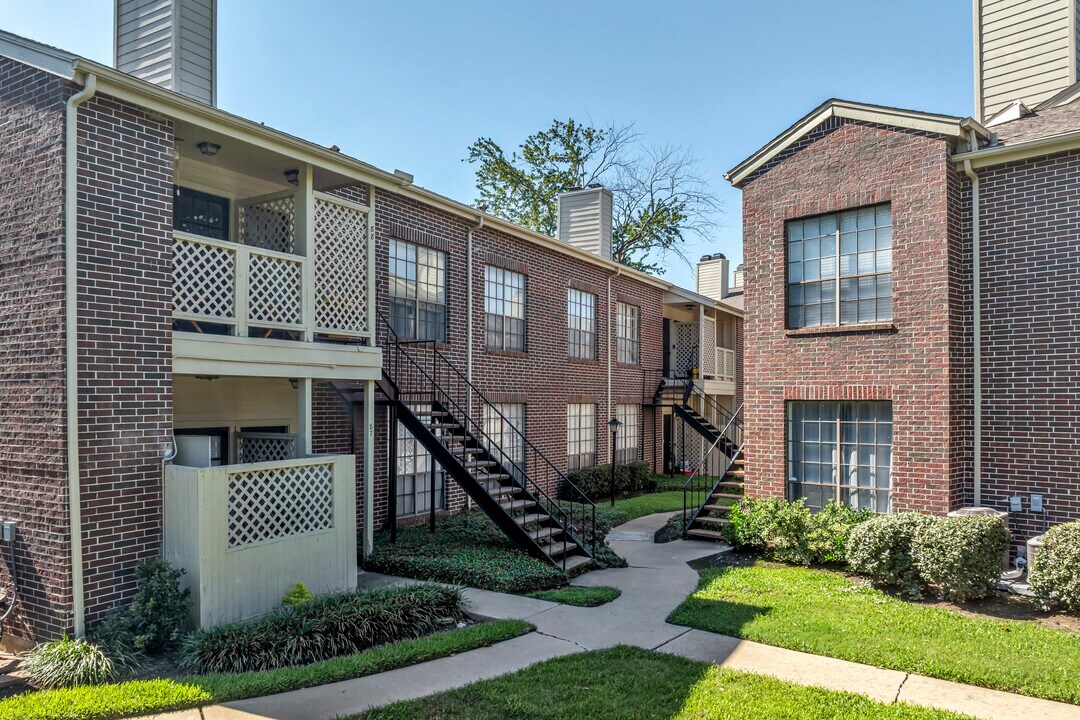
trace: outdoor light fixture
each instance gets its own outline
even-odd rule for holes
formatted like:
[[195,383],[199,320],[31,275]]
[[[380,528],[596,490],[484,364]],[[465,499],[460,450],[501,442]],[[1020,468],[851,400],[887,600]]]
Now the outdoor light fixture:
[[294,390],[299,388],[298,387],[299,383],[298,378],[290,378],[289,381],[291,385]]
[[203,141],[197,144],[197,147],[204,156],[215,156],[221,148],[220,144],[204,141]]
[[290,169],[283,172],[287,181],[294,186],[299,184],[299,169]]
[[616,480],[616,442],[618,430],[623,423],[614,416],[609,420],[608,425],[611,431],[611,476],[610,480],[611,498],[611,506],[615,506]]

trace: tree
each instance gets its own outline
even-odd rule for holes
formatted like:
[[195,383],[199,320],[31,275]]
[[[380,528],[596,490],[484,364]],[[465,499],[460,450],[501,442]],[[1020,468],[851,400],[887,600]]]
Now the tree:
[[616,261],[648,272],[663,273],[666,256],[671,252],[684,259],[682,248],[689,235],[704,237],[714,227],[722,206],[700,171],[700,163],[689,149],[676,146],[653,146],[644,144],[632,125],[597,128],[571,120],[554,120],[550,128],[531,134],[509,158],[494,140],[483,136],[470,145],[466,161],[476,165],[477,206],[500,217],[552,236],[556,232],[557,198],[560,193],[600,182],[613,193],[612,257]]

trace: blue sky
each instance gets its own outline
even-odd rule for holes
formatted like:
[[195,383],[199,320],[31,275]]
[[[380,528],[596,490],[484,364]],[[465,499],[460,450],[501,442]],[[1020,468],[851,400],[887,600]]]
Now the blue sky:
[[[722,174],[826,98],[833,97],[962,115],[972,115],[972,13],[970,0],[837,0],[815,3],[792,0],[719,0],[712,2],[569,1],[359,2],[352,0],[219,0],[219,104],[222,108],[343,151],[388,170],[399,168],[415,174],[417,184],[468,203],[474,199],[473,167],[461,161],[474,138],[490,135],[507,150],[555,118],[592,119],[596,124],[634,122],[650,142],[691,146],[726,207],[721,226],[709,242],[695,242],[686,251],[691,258],[718,250],[737,260],[741,255],[740,194],[725,183]],[[0,27],[111,64],[113,0],[0,0]],[[673,258],[667,277],[692,288],[692,271]]]

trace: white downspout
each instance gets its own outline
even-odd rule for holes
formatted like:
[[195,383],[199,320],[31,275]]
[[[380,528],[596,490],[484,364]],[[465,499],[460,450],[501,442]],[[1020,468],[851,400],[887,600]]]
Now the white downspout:
[[607,285],[608,321],[609,319],[608,338],[607,367],[607,401],[609,417],[613,417],[615,410],[612,394],[612,358],[616,350],[617,346],[615,327],[615,322],[612,309],[614,305],[612,301],[612,282],[614,278],[621,275],[621,267],[619,267],[608,277]]
[[[484,224],[484,216],[478,216],[476,223],[468,227],[466,255],[467,261],[466,289],[467,293],[466,304],[467,337],[466,346],[467,363],[466,372],[467,380],[471,385],[473,381],[473,363],[474,295],[473,260],[473,232],[481,229]],[[468,393],[467,412],[472,417],[472,393]],[[467,508],[472,509],[472,498],[468,495],[466,499]]]
[[83,585],[83,568],[79,447],[78,393],[77,250],[77,205],[78,165],[77,106],[95,96],[97,79],[95,73],[86,74],[83,89],[68,99],[65,120],[65,206],[64,210],[65,246],[65,318],[66,372],[65,385],[67,426],[66,430],[71,556],[72,604],[74,635],[81,638],[85,633]]
[[981,507],[981,487],[982,415],[981,318],[981,256],[980,219],[980,192],[978,175],[972,168],[970,160],[964,160],[964,171],[972,183],[972,261],[973,345],[973,475],[974,507]]

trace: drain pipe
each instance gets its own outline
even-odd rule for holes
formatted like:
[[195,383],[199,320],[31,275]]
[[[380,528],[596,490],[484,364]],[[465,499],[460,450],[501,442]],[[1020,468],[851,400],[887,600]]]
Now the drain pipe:
[[[473,361],[474,297],[473,258],[473,247],[474,231],[478,231],[484,226],[484,217],[480,214],[474,224],[469,225],[467,232],[467,242],[466,255],[467,259],[466,302],[467,339],[466,344],[467,365],[466,370],[467,379],[471,386],[473,379]],[[467,411],[472,417],[472,394],[468,393]],[[468,509],[472,510],[472,498],[466,495],[466,504]]]
[[69,501],[73,630],[76,637],[85,635],[83,582],[83,568],[78,409],[77,236],[78,139],[77,106],[93,97],[96,91],[97,77],[91,72],[85,76],[83,89],[68,99],[66,111],[65,144],[65,298],[66,392],[68,489]]
[[982,398],[981,327],[981,258],[980,215],[980,194],[979,177],[972,167],[970,160],[964,160],[964,171],[972,184],[972,261],[973,343],[973,437],[974,448],[973,469],[973,506],[981,507]]
[[617,347],[617,341],[615,338],[615,321],[613,316],[612,287],[612,282],[614,278],[621,275],[621,267],[617,267],[613,273],[609,275],[607,282],[607,290],[608,318],[609,322],[608,333],[607,374],[607,395],[608,411],[612,414],[608,417],[613,417],[615,410],[612,393],[612,358]]

